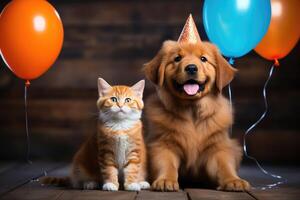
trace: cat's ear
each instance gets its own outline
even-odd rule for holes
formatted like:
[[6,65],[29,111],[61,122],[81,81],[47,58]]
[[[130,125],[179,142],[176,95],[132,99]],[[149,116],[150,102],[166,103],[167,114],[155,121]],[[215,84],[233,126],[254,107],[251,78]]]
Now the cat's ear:
[[111,90],[112,86],[107,83],[104,79],[100,78],[98,78],[98,87],[99,97],[101,97],[105,95]]
[[141,98],[143,97],[143,93],[145,85],[145,80],[142,80],[138,82],[131,87],[131,88],[135,93],[136,94]]

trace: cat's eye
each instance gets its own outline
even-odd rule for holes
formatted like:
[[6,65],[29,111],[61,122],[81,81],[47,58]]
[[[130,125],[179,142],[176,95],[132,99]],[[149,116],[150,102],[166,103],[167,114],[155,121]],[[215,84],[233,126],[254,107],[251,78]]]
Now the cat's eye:
[[203,56],[201,56],[200,59],[202,62],[207,62],[207,58]]
[[182,58],[183,57],[179,55],[175,57],[174,61],[176,62],[180,62]]
[[110,97],[111,101],[116,102],[118,101],[116,97],[111,97],[111,99]]
[[125,101],[127,103],[129,103],[131,100],[131,98],[126,98]]

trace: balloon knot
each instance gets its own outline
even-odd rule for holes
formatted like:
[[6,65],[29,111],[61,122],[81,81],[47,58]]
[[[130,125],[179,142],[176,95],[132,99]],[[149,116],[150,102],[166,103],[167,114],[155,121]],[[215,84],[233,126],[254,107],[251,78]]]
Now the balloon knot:
[[229,59],[229,63],[232,65],[233,65],[235,61],[234,60],[232,57]]
[[280,64],[279,62],[278,59],[275,59],[274,62],[274,64],[277,68]]
[[30,86],[30,81],[28,80],[25,81],[25,86],[28,87]]

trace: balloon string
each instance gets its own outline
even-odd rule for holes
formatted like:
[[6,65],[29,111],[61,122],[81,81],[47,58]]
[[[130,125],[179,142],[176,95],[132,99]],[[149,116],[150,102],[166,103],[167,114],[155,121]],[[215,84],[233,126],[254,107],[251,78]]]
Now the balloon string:
[[252,156],[249,155],[247,150],[246,137],[265,117],[268,111],[268,107],[267,96],[266,90],[269,82],[272,76],[274,68],[276,65],[277,64],[273,64],[269,72],[268,78],[267,79],[264,85],[263,90],[263,96],[264,100],[265,110],[258,120],[247,129],[244,135],[243,140],[243,148],[245,156],[249,159],[253,160],[261,171],[265,174],[274,178],[279,179],[284,179],[281,181],[279,181],[275,183],[266,185],[265,187],[256,187],[263,190],[272,188],[288,181],[281,176],[274,174],[271,173],[264,169],[258,161],[257,159]]
[[32,161],[30,159],[30,138],[29,133],[28,120],[27,103],[27,91],[30,84],[29,80],[28,82],[27,80],[25,84],[24,94],[24,98],[25,112],[25,122],[26,134],[27,148],[26,159],[27,163],[32,164]]
[[[229,83],[228,86],[228,94],[230,106],[230,110],[232,111],[232,96],[231,83]],[[229,62],[232,66],[234,63],[234,59],[232,57],[229,59]],[[232,136],[233,128],[232,124],[230,127],[229,135]]]

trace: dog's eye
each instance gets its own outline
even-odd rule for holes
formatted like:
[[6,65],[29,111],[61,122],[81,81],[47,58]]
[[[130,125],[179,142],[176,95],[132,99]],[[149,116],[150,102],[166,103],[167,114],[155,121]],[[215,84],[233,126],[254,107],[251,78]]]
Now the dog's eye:
[[178,56],[175,57],[174,61],[176,62],[180,62],[182,58],[179,54]]
[[202,62],[207,62],[207,58],[203,56],[200,57],[200,58]]
[[129,103],[131,100],[131,98],[126,98],[125,101],[127,103]]
[[116,102],[118,101],[116,97],[111,97],[111,99],[110,97],[111,101]]

